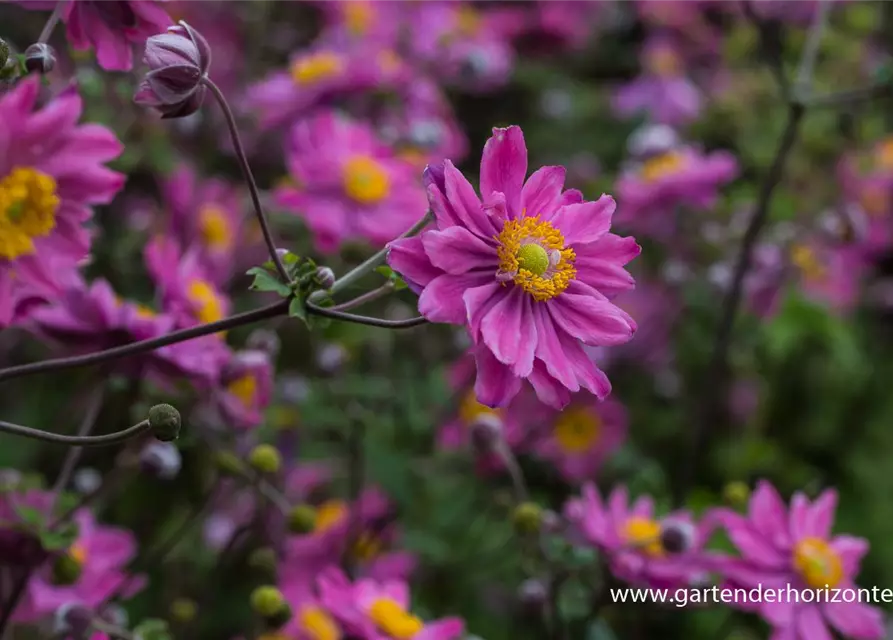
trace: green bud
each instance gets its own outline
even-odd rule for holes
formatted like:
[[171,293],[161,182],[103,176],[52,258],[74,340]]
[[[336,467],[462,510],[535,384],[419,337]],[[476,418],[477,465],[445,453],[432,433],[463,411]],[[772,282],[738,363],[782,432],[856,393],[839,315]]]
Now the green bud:
[[542,521],[542,508],[537,504],[530,502],[526,502],[518,505],[515,509],[512,515],[512,521],[515,528],[519,533],[526,534],[533,534],[539,531]]
[[725,502],[730,505],[738,507],[746,505],[750,496],[750,489],[746,483],[739,481],[734,481],[726,484],[723,489],[723,497]]
[[279,629],[289,622],[293,616],[293,611],[288,603],[283,603],[282,607],[274,615],[265,617],[264,621],[268,628],[275,630]]
[[230,475],[241,475],[245,473],[245,468],[242,462],[236,455],[229,451],[223,450],[215,452],[214,459],[219,470],[224,473]]
[[301,534],[308,533],[314,530],[316,519],[316,510],[310,505],[303,504],[292,507],[288,515],[288,525],[290,533]]
[[53,584],[60,586],[68,586],[77,582],[81,575],[83,566],[81,562],[70,553],[63,553],[58,556],[53,564],[52,577]]
[[4,67],[9,59],[10,53],[10,48],[7,42],[0,37],[0,68]]
[[281,466],[281,456],[278,450],[274,446],[267,444],[260,444],[253,449],[250,454],[248,459],[251,466],[258,472],[269,474],[274,474],[278,472]]
[[192,600],[188,598],[176,598],[171,604],[170,610],[171,618],[176,621],[186,623],[192,621],[195,617],[197,613],[197,604]]
[[277,559],[275,551],[269,547],[261,547],[253,551],[248,558],[248,564],[253,568],[262,571],[266,574],[274,575],[277,567]]
[[179,411],[169,404],[161,404],[151,407],[148,414],[148,418],[151,430],[157,439],[164,442],[174,441],[178,438],[181,426],[181,417]]
[[255,589],[251,595],[251,605],[254,612],[264,618],[267,619],[277,615],[287,605],[281,592],[275,586],[262,586]]

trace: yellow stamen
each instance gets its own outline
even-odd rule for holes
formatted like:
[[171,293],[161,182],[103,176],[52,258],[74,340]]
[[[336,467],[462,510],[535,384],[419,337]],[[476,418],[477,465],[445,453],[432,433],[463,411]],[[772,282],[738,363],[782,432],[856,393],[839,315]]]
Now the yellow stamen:
[[337,53],[323,51],[306,56],[295,61],[291,67],[291,75],[296,84],[308,85],[340,75],[343,71],[345,66],[343,59]]
[[390,189],[390,180],[387,172],[383,166],[373,158],[365,156],[354,156],[345,163],[343,170],[343,182],[345,191],[349,197],[362,204],[375,204],[388,196]]
[[68,555],[80,565],[83,566],[88,559],[88,553],[86,547],[81,543],[75,543],[68,549]]
[[649,518],[638,516],[633,516],[627,520],[623,528],[622,535],[628,544],[650,556],[659,557],[664,555],[665,553],[660,541],[660,536],[661,528],[659,523]]
[[138,317],[145,319],[150,319],[155,317],[156,313],[153,309],[143,304],[139,303],[135,305],[136,307],[136,312]]
[[201,236],[206,246],[217,251],[226,251],[233,245],[233,231],[226,213],[220,206],[212,204],[205,204],[199,211],[199,223]]
[[819,259],[815,251],[803,244],[795,244],[791,249],[790,253],[791,261],[801,272],[806,279],[814,281],[823,279],[826,275],[827,271],[825,267]]
[[237,397],[242,404],[246,407],[254,407],[257,390],[257,380],[252,374],[246,374],[230,382],[227,386],[228,391]]
[[187,292],[189,299],[195,306],[195,315],[198,320],[203,323],[209,323],[217,321],[224,317],[223,302],[220,296],[214,287],[207,281],[200,279],[194,279],[189,283]]
[[796,544],[794,551],[794,567],[809,587],[818,589],[827,587],[832,588],[839,584],[843,578],[844,574],[841,558],[833,548],[824,540],[813,537],[807,537]]
[[338,525],[345,520],[348,514],[348,508],[345,502],[338,500],[330,500],[317,507],[314,528],[314,532],[319,533],[324,532]]
[[685,157],[680,153],[671,151],[651,158],[644,162],[640,170],[641,177],[648,182],[654,182],[660,179],[673,175],[685,166]]
[[460,419],[464,425],[469,426],[474,423],[477,418],[483,415],[493,415],[500,416],[502,411],[490,408],[478,402],[473,389],[471,389],[466,394],[462,400],[460,405],[458,414]]
[[342,635],[338,625],[334,619],[327,611],[320,607],[310,605],[302,608],[299,614],[298,619],[301,630],[308,640],[341,640]]
[[348,30],[353,34],[358,36],[364,34],[368,29],[375,16],[372,3],[365,0],[351,0],[343,4],[343,19]]
[[35,253],[34,239],[49,235],[56,225],[56,214],[61,201],[56,192],[57,186],[56,181],[50,176],[35,169],[18,167],[14,169],[0,181],[0,258],[11,260]]
[[561,449],[568,453],[581,453],[590,449],[600,436],[602,424],[598,415],[590,409],[579,407],[566,410],[557,418],[554,429],[555,437]]
[[[499,272],[511,275],[513,281],[537,301],[549,300],[563,292],[577,273],[574,265],[575,253],[571,248],[564,248],[564,236],[548,222],[541,222],[538,216],[505,221],[502,232],[495,238],[498,242]],[[551,265],[545,270],[540,271],[543,265],[542,255],[549,257],[557,250],[558,260],[549,259],[547,264]],[[535,244],[538,248],[530,248]]]
[[395,601],[389,598],[378,598],[372,604],[369,610],[369,615],[372,620],[382,632],[395,640],[410,640],[425,628],[422,620],[408,612]]

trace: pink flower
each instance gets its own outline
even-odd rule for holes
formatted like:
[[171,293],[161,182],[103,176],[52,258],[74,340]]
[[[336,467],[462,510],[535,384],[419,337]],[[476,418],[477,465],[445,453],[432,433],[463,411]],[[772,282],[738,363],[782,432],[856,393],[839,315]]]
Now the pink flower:
[[67,281],[67,276],[88,253],[91,237],[84,224],[92,215],[92,205],[109,203],[124,183],[124,176],[106,168],[104,164],[120,155],[122,147],[112,132],[96,124],[77,125],[82,106],[81,99],[73,89],[66,90],[42,108],[35,110],[40,86],[39,79],[30,78],[19,82],[15,88],[0,97],[0,211],[5,212],[0,217],[0,327],[20,318],[21,312],[17,308],[26,299],[48,300],[57,293],[59,284]]
[[138,0],[111,2],[100,0],[74,0],[65,4],[63,18],[66,24],[68,40],[76,50],[95,49],[98,63],[103,69],[111,71],[129,71],[133,65],[133,44],[141,45],[151,36],[165,29],[172,21],[158,0]]
[[858,301],[862,276],[867,273],[868,265],[865,254],[858,246],[826,243],[814,240],[794,243],[789,250],[790,261],[799,276],[801,289],[808,298],[827,305],[833,309],[843,313],[850,311]]
[[267,353],[259,350],[246,350],[235,353],[221,373],[218,386],[214,390],[214,400],[222,424],[229,428],[240,429],[250,429],[261,425],[272,396],[273,366]]
[[[826,490],[813,503],[802,493],[794,494],[789,510],[775,489],[767,481],[761,481],[751,496],[747,516],[723,509],[721,520],[741,558],[729,558],[718,567],[732,584],[746,588],[754,587],[801,590],[856,589],[854,581],[862,558],[868,550],[868,543],[863,539],[846,535],[832,536],[831,532],[838,496],[835,490]],[[826,602],[803,598],[785,597],[753,606],[774,628],[773,640],[830,640],[832,636],[829,626],[847,637],[867,640],[886,637],[881,610],[859,602]]]
[[672,331],[682,305],[674,291],[657,281],[644,281],[637,279],[636,288],[618,295],[614,300],[615,304],[636,319],[638,329],[633,339],[627,344],[609,350],[609,358],[639,365],[654,372],[664,370],[673,361]]
[[25,597],[14,615],[15,619],[25,622],[35,620],[44,615],[53,613],[61,606],[68,603],[81,604],[88,607],[96,607],[107,599],[127,580],[128,586],[124,592],[124,597],[131,597],[145,586],[145,577],[130,578],[125,572],[125,567],[135,556],[137,549],[136,541],[132,533],[123,529],[98,525],[89,509],[82,509],[74,517],[79,529],[77,540],[65,553],[81,567],[80,577],[70,586],[57,586],[52,582],[52,568],[47,566],[29,580]]
[[640,497],[630,505],[626,487],[615,487],[605,504],[593,483],[583,485],[581,498],[569,501],[565,511],[582,542],[594,546],[607,557],[612,575],[631,584],[668,588],[692,586],[703,582],[710,567],[703,553],[703,548],[715,526],[712,517],[706,517],[696,524],[688,512],[678,511],[659,518],[655,514],[653,500],[647,496]]
[[565,170],[561,167],[542,167],[526,181],[527,153],[521,128],[515,127],[496,129],[484,148],[480,179],[483,202],[451,161],[425,170],[425,182],[437,229],[391,243],[388,261],[420,293],[419,310],[430,321],[466,325],[474,341],[478,375],[474,390],[480,402],[491,407],[506,406],[528,378],[542,402],[559,409],[570,401],[570,394],[584,388],[603,399],[611,389],[607,376],[585,355],[582,345],[617,345],[630,341],[636,323],[607,298],[634,286],[633,279],[622,267],[641,251],[635,240],[609,233],[615,202],[607,195],[594,202],[584,202],[580,191],[563,189]]
[[374,244],[383,244],[404,232],[423,215],[426,209],[425,197],[412,166],[395,156],[392,150],[377,140],[373,131],[363,124],[344,119],[331,111],[296,125],[291,135],[288,159],[290,172],[297,184],[280,188],[275,195],[279,204],[303,217],[314,236],[317,248],[326,253],[334,252],[346,241],[364,238]]
[[863,242],[871,249],[882,251],[888,249],[893,241],[893,182],[893,135],[876,142],[872,148],[861,153],[845,155],[838,164],[838,178],[845,197],[852,205],[858,205],[867,219]]
[[320,600],[341,623],[349,635],[356,636],[361,640],[456,640],[464,634],[464,624],[459,618],[445,618],[432,622],[426,622],[411,612],[409,588],[405,582],[398,580],[377,581],[361,578],[352,584],[340,569],[332,567],[319,578]]
[[685,209],[708,210],[714,207],[718,198],[720,188],[738,176],[738,163],[730,153],[723,151],[704,153],[693,147],[679,147],[637,163],[622,173],[617,182],[617,196],[623,208],[623,215],[617,220],[625,226],[665,241],[672,237],[677,231],[677,209],[685,215]]
[[546,431],[533,447],[538,456],[553,463],[564,478],[570,482],[577,483],[592,479],[604,461],[622,445],[626,437],[627,417],[625,408],[617,401],[610,399],[600,402],[589,396],[584,395],[575,403],[549,417]]

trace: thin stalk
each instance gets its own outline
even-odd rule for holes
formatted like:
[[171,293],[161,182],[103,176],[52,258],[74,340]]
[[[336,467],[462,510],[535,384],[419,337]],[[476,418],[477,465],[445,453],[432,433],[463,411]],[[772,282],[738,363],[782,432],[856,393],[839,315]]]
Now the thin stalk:
[[312,314],[353,323],[384,328],[394,329],[409,328],[419,326],[428,322],[427,318],[420,316],[403,320],[388,320],[359,315],[338,311],[330,307],[321,307],[307,299],[306,303],[307,311]]
[[39,44],[43,44],[47,43],[62,15],[67,0],[59,0],[56,4],[51,14],[43,28],[37,42]]
[[149,421],[146,419],[124,430],[98,436],[72,436],[45,431],[0,420],[0,432],[5,432],[10,434],[39,440],[51,443],[83,447],[94,447],[115,445],[142,434],[150,429]]

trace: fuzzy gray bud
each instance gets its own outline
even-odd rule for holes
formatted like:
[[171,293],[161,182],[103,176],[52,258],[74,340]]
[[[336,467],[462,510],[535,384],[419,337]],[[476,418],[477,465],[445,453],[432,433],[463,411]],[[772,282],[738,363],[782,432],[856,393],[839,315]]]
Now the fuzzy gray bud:
[[24,52],[25,67],[29,73],[37,73],[42,75],[50,72],[54,69],[56,62],[56,58],[53,48],[46,44],[42,43],[31,44]]
[[324,266],[317,267],[315,278],[320,287],[324,289],[330,289],[335,284],[336,278],[332,269]]
[[178,439],[181,423],[181,417],[179,411],[169,404],[160,404],[152,407],[149,411],[148,418],[151,429],[156,438],[163,442],[169,442]]

